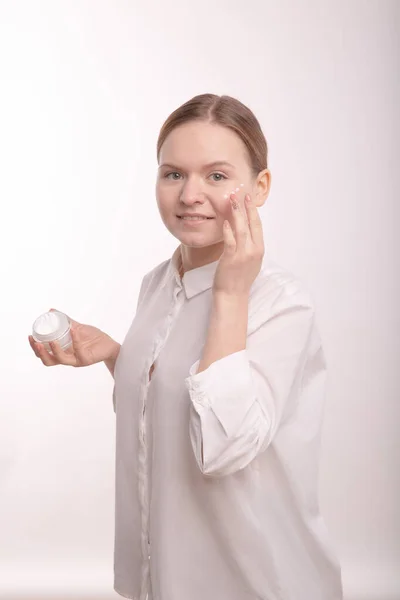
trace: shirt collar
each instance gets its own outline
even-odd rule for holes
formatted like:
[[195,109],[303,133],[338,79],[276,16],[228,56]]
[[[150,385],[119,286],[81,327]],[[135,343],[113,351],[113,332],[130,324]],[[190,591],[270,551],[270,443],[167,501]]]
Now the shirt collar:
[[179,245],[174,252],[170,260],[168,265],[165,283],[173,278],[180,287],[183,287],[187,298],[189,299],[198,294],[208,289],[212,288],[214,277],[219,260],[214,261],[205,265],[190,270],[184,273],[183,278],[180,278],[179,269],[182,264],[181,244]]

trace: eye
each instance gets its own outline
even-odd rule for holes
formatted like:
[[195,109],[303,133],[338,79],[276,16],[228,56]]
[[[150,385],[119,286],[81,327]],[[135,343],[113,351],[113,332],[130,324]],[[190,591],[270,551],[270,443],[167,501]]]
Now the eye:
[[219,179],[215,179],[213,180],[217,182],[228,179],[227,178],[227,177],[221,173],[218,173],[216,172],[212,174],[211,177],[215,176],[219,177]]
[[173,175],[172,176],[176,175],[180,176],[181,175],[177,172],[172,172],[165,174],[165,176],[164,177],[168,179],[177,180],[177,178],[173,177],[172,178],[169,176]]

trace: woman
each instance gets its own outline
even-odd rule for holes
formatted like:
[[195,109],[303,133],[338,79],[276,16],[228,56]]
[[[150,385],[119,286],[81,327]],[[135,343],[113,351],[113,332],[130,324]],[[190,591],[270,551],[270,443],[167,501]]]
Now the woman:
[[204,94],[191,99],[171,114],[160,131],[157,150],[159,167],[156,190],[158,207],[165,226],[180,243],[171,258],[156,266],[142,280],[136,314],[122,346],[94,327],[73,322],[73,348],[65,353],[54,343],[51,354],[30,338],[34,351],[45,365],[65,364],[80,367],[104,361],[115,380],[113,398],[116,415],[116,476],[114,586],[119,595],[136,600],[333,600],[342,599],[341,571],[318,506],[318,466],[325,391],[326,365],[311,297],[296,277],[272,261],[265,252],[259,209],[268,197],[271,179],[267,161],[267,143],[254,113],[233,97]]

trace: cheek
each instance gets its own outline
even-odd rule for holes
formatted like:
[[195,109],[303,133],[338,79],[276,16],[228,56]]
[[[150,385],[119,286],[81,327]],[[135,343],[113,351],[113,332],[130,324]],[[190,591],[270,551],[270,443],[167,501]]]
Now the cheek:
[[230,181],[226,183],[228,184],[224,186],[223,195],[228,195],[228,196],[233,192],[240,196],[244,195],[249,188],[248,183],[244,182],[242,181],[244,180],[230,180]]
[[221,185],[216,195],[215,193],[216,199],[215,197],[216,202],[215,206],[218,206],[218,212],[226,218],[231,214],[231,208],[230,195],[233,191],[239,200],[239,202],[244,200],[245,195],[248,191],[250,187],[246,187],[246,184],[239,180],[238,181],[230,180]]
[[160,212],[163,216],[169,214],[173,208],[174,204],[174,199],[173,194],[171,194],[170,190],[157,186],[156,189],[156,199],[158,207]]
[[214,213],[217,218],[217,220],[221,221],[225,219],[229,216],[230,207],[230,203],[229,199],[224,199],[224,193],[220,193],[214,200],[213,205]]

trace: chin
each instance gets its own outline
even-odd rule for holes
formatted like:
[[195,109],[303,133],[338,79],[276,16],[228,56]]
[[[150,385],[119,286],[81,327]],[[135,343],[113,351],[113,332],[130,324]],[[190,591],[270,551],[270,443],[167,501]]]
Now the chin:
[[217,242],[204,239],[195,239],[194,236],[186,235],[188,236],[181,236],[176,238],[184,245],[189,247],[198,248],[206,247],[212,245],[213,245]]
[[222,242],[223,244],[223,238],[211,239],[201,238],[199,235],[197,238],[193,235],[185,235],[175,236],[182,244],[188,247],[197,248],[203,248],[217,245]]

